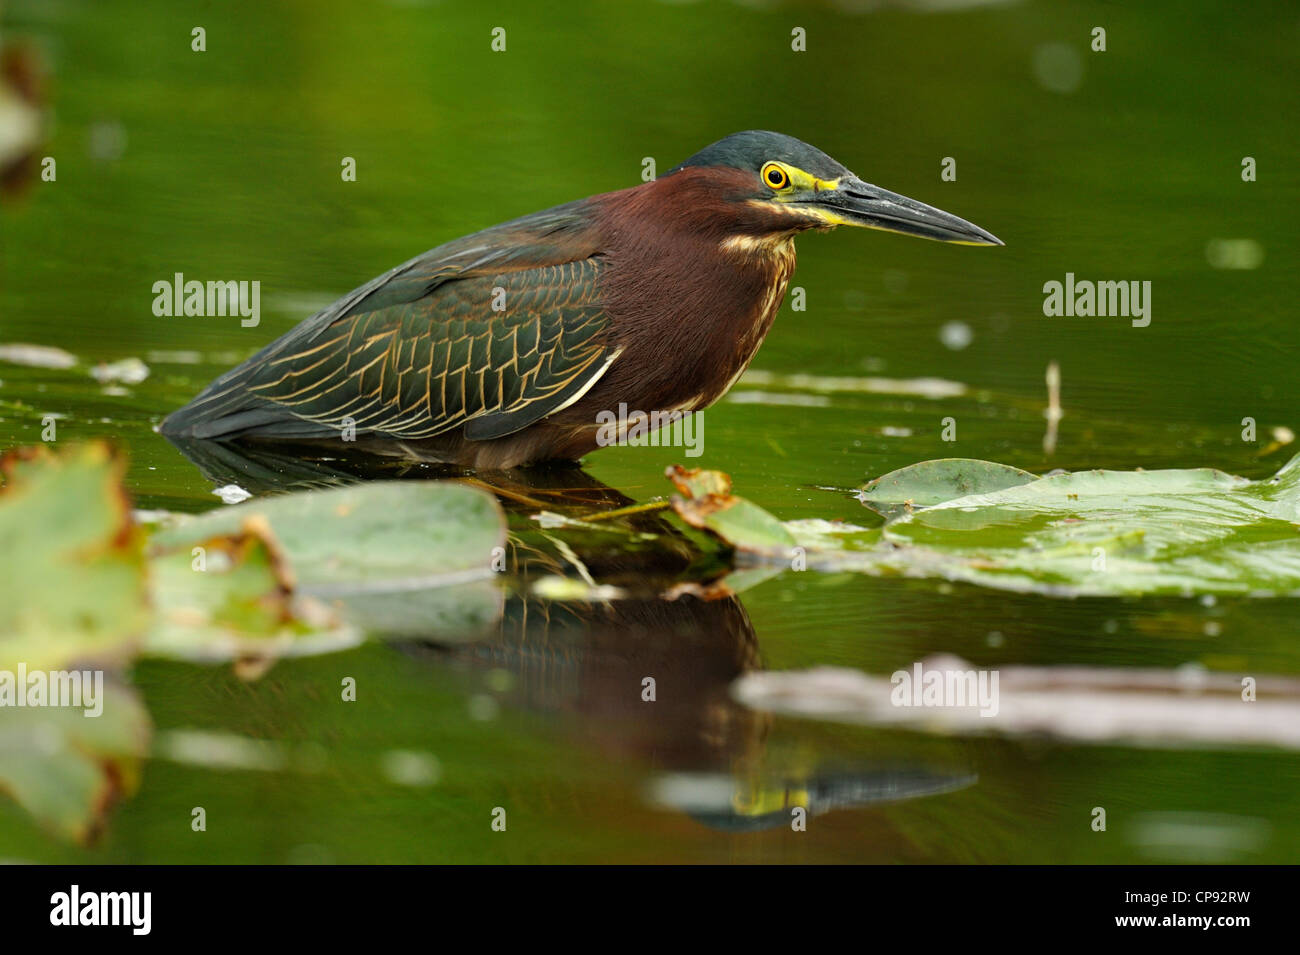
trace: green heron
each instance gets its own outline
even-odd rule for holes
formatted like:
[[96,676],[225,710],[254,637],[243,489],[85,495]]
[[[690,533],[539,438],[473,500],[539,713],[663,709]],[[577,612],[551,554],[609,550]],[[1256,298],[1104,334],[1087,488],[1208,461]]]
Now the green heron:
[[357,288],[217,379],[161,425],[167,437],[314,443],[343,436],[387,453],[470,467],[500,469],[546,460],[575,460],[598,446],[598,412],[625,407],[664,414],[697,412],[718,400],[745,370],[769,331],[795,266],[794,236],[806,230],[851,225],[973,245],[1003,244],[973,223],[865,182],[818,149],[782,133],[750,131],[734,134],[704,149],[654,181],[544,210],[441,245]]

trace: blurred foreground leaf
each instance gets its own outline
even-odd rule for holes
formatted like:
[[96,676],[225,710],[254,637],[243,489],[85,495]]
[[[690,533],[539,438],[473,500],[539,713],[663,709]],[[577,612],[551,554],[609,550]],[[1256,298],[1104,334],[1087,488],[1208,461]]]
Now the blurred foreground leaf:
[[0,458],[0,586],[0,669],[12,669],[20,661],[30,669],[54,669],[75,662],[116,663],[132,655],[147,618],[142,536],[132,523],[129,502],[121,485],[126,462],[101,443],[72,446],[55,454],[45,446],[14,450]]
[[284,551],[298,585],[308,588],[375,591],[409,589],[424,583],[447,583],[490,575],[494,549],[505,544],[505,520],[494,497],[477,489],[451,482],[378,481],[358,485],[262,498],[208,512],[159,533],[154,540],[155,547],[171,547],[218,535],[240,533],[251,516],[262,520]]
[[155,614],[146,646],[149,654],[199,660],[264,659],[335,649],[357,643],[356,633],[342,626],[335,613],[318,601],[295,593],[290,567],[262,517],[249,515],[238,532],[205,537],[189,545],[167,549],[155,544],[150,565]]
[[147,754],[151,724],[147,711],[135,691],[107,679],[102,683],[101,714],[88,718],[80,708],[44,707],[0,707],[0,790],[9,794],[41,823],[61,837],[83,843],[91,841],[103,825],[108,811],[117,799],[132,794],[138,786],[141,760]]
[[[507,523],[495,498],[481,490],[450,482],[378,481],[345,487],[297,492],[218,509],[162,531],[153,540],[154,553],[174,551],[185,557],[205,541],[246,533],[253,527],[283,555],[278,558],[268,549],[258,561],[278,564],[284,572],[283,585],[337,606],[352,623],[369,630],[398,635],[456,634],[480,629],[499,617],[502,597],[493,577],[503,565]],[[184,569],[169,585],[184,588]]]

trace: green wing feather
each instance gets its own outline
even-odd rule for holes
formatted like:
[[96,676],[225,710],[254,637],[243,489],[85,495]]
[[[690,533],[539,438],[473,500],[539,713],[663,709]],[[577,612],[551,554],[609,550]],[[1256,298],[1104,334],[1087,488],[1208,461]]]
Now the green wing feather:
[[561,408],[582,394],[606,369],[614,356],[605,340],[606,315],[597,298],[602,261],[597,253],[585,200],[529,216],[441,246],[350,293],[211,384],[201,395],[164,421],[164,433],[200,438],[247,434],[288,437],[334,436],[350,420],[356,431],[405,439],[428,438],[462,426],[469,438],[493,438],[514,432]]
[[604,351],[599,334],[606,324],[603,309],[583,302],[594,288],[598,264],[587,261],[444,284],[417,302],[360,313],[334,325],[319,339],[269,361],[247,386],[253,395],[287,408],[300,418],[335,427],[345,418],[352,418],[358,432],[378,432],[398,438],[413,439],[432,437],[485,415],[509,414],[533,405],[544,414],[567,389],[601,367]]

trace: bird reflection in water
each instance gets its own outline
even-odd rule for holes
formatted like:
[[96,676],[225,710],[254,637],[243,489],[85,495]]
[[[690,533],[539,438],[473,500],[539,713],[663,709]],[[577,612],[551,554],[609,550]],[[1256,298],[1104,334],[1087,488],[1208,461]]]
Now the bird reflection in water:
[[[729,688],[739,676],[762,666],[757,637],[742,603],[736,595],[707,601],[687,594],[675,600],[637,599],[587,604],[563,604],[527,599],[509,600],[498,632],[487,639],[459,645],[404,644],[404,651],[448,665],[507,671],[513,676],[510,704],[559,716],[571,738],[613,757],[658,769],[645,794],[659,808],[684,811],[708,827],[730,831],[750,831],[789,826],[795,806],[812,816],[837,809],[858,808],[952,791],[974,783],[974,775],[909,765],[843,766],[829,772],[789,762],[767,751],[772,718],[735,702]],[[647,700],[648,680],[653,680],[654,701]]]
[[[659,808],[686,812],[705,826],[728,831],[751,831],[788,826],[796,806],[810,814],[896,802],[965,788],[976,780],[970,773],[905,764],[842,766],[826,771],[773,756],[766,747],[774,717],[736,703],[730,691],[735,679],[762,666],[757,637],[742,602],[725,585],[726,568],[700,568],[697,549],[661,512],[630,512],[617,520],[653,536],[655,546],[642,549],[571,537],[572,554],[556,554],[531,519],[540,505],[559,514],[624,510],[634,501],[574,466],[493,473],[490,486],[511,518],[510,564],[502,580],[509,590],[497,622],[485,633],[417,638],[408,626],[387,638],[402,652],[429,665],[507,672],[511,677],[506,704],[555,717],[570,739],[621,761],[656,769],[645,798]],[[255,494],[338,486],[369,479],[478,479],[470,472],[357,456],[314,459],[279,455],[272,448],[176,440],[176,444],[214,484],[234,483]],[[574,556],[597,581],[618,583],[633,595],[618,600],[551,600],[538,598],[529,585],[545,575],[563,574]],[[666,599],[685,578],[712,600],[689,593]]]

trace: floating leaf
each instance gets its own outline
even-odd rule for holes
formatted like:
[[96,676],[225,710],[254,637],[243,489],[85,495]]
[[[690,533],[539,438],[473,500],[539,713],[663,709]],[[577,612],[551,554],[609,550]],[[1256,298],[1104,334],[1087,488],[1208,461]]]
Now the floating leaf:
[[485,580],[451,586],[432,586],[421,589],[350,595],[330,601],[356,626],[385,637],[434,638],[445,641],[475,638],[500,619],[505,595],[495,581]]
[[494,497],[480,490],[451,482],[378,481],[353,486],[297,492],[221,508],[162,531],[154,539],[154,548],[187,551],[207,539],[241,533],[252,519],[283,552],[298,591],[327,599],[359,627],[392,635],[471,634],[500,616],[502,596],[496,585],[493,563],[502,559],[506,535],[505,519]]
[[249,514],[239,533],[207,537],[190,545],[166,549],[155,546],[150,568],[155,616],[146,647],[150,654],[208,661],[254,658],[270,660],[283,655],[297,655],[355,645],[357,633],[342,627],[335,614],[320,601],[295,593],[292,577],[280,547],[261,515]]
[[214,510],[161,532],[154,540],[158,547],[172,547],[219,535],[239,533],[252,515],[263,520],[286,555],[299,586],[315,590],[359,591],[405,590],[490,576],[494,549],[505,545],[505,520],[495,499],[481,490],[450,482],[380,481],[357,485],[264,498]]
[[1015,467],[976,459],[947,458],[916,463],[888,473],[867,483],[858,494],[858,500],[888,518],[903,513],[912,508],[926,507],[972,494],[993,492],[1034,481],[1038,476]]
[[1084,594],[1300,594],[1300,462],[1298,458],[1268,481],[1253,482],[1209,469],[1138,472],[1095,471],[1056,475],[992,493],[970,495],[900,517],[885,526],[882,540],[893,548],[882,564],[911,574],[917,571],[1009,589]]
[[[1210,469],[1123,472],[1096,471],[1062,474],[931,504],[923,509],[899,513],[879,529],[813,519],[791,522],[782,528],[804,551],[808,569],[958,580],[996,588],[1061,596],[1167,594],[1300,595],[1300,455],[1269,480],[1254,482]],[[765,512],[745,514],[745,523],[717,520],[706,505],[702,515],[682,514],[741,549],[747,549],[748,526],[766,527]],[[696,485],[709,492],[705,502],[735,500],[700,482],[717,479],[696,478]]]
[[45,446],[8,452],[0,461],[4,483],[0,491],[0,670],[22,662],[30,669],[53,669],[75,662],[121,662],[131,655],[147,621],[142,536],[132,522],[129,503],[122,486],[126,462],[101,442],[70,447],[55,454]]
[[99,716],[87,717],[83,709],[68,707],[0,707],[0,790],[6,792],[40,822],[62,838],[84,843],[92,840],[104,823],[106,814],[116,800],[132,793],[138,787],[141,759],[147,754],[150,734],[150,717],[135,691],[105,679],[98,704],[103,709]]
[[692,526],[709,530],[739,550],[749,553],[787,559],[796,541],[776,518],[753,503],[731,494],[731,478],[722,472],[684,468],[674,465],[665,473],[682,494],[673,498],[673,507],[682,519]]

